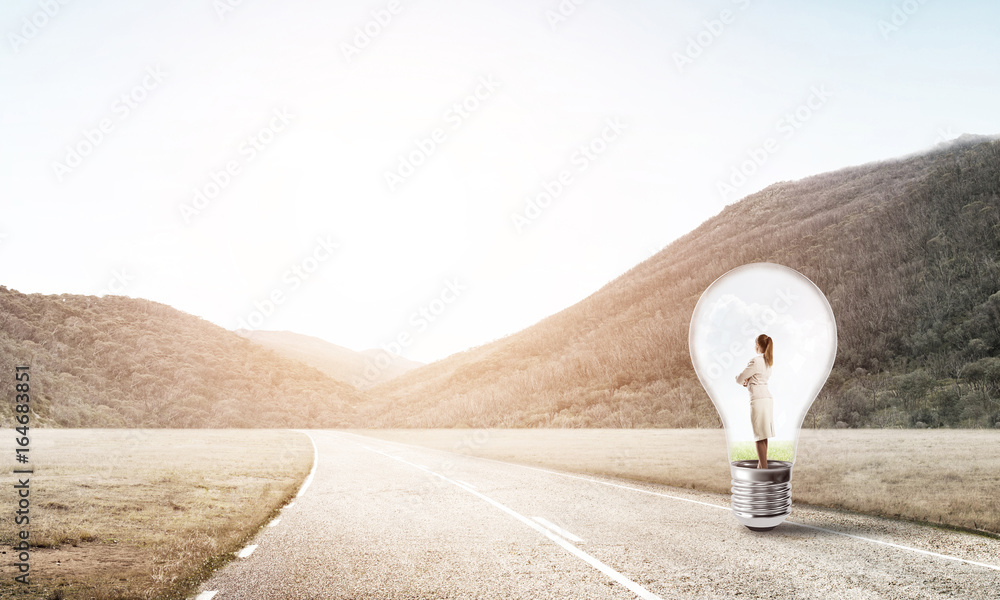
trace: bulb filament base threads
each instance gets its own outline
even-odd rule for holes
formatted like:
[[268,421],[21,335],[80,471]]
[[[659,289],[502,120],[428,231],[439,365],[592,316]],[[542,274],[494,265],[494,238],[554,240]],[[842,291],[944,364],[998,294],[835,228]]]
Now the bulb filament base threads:
[[791,474],[792,462],[768,460],[768,469],[757,469],[758,460],[743,460],[731,462],[732,490],[731,503],[733,514],[739,522],[754,531],[764,531],[772,529],[785,520],[791,510]]

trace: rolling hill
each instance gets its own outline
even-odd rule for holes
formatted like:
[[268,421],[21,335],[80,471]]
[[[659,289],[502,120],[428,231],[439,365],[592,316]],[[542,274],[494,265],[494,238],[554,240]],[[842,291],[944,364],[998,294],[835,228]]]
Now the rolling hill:
[[[737,265],[761,261],[783,263],[809,276],[829,297],[838,322],[838,354],[834,370],[805,423],[814,427],[1000,427],[1000,141],[965,136],[928,152],[776,184],[735,203],[580,302],[520,332],[406,372],[361,391],[337,378],[353,379],[365,356],[316,339],[285,332],[253,333],[254,341],[160,303],[127,297],[23,294],[0,285],[0,372],[12,373],[15,365],[31,364],[34,425],[101,427],[536,427],[718,427],[718,416],[694,375],[687,349],[688,319],[701,292],[717,277]],[[0,404],[0,426],[12,425],[12,403]]]
[[326,341],[319,338],[286,331],[270,331],[237,329],[235,333],[285,356],[316,368],[336,380],[349,383],[360,390],[398,376],[423,364],[397,355],[390,355],[382,350],[367,350],[358,352]]
[[[95,296],[23,294],[0,285],[0,372],[11,378],[16,365],[30,365],[33,417],[32,426],[97,427],[334,427],[350,423],[361,397],[353,387],[328,377],[316,369],[277,354],[212,323],[153,301],[116,296]],[[0,426],[12,427],[13,401],[0,404]]]
[[358,412],[358,425],[381,427],[514,426],[719,427],[717,414],[695,377],[686,347],[689,319],[700,293],[716,278],[737,265],[767,260],[793,267],[812,279],[828,296],[838,321],[839,343],[835,369],[806,420],[807,427],[993,427],[1000,419],[1000,142],[980,136],[965,136],[925,153],[843,169],[793,182],[781,182],[742,199],[580,302],[520,332],[420,368],[367,390],[372,401]]

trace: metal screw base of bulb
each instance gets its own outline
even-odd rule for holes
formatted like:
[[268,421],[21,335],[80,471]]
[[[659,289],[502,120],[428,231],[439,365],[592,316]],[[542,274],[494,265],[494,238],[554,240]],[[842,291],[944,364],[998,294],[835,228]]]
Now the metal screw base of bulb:
[[754,531],[764,531],[772,529],[785,520],[791,509],[791,474],[792,462],[768,460],[768,469],[757,469],[758,460],[744,460],[731,463],[732,488],[731,504],[733,513],[739,522]]

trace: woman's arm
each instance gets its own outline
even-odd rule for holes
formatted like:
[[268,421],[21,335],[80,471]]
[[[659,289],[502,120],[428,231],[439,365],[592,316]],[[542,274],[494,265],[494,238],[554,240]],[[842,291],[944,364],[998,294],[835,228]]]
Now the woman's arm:
[[746,386],[750,378],[758,372],[757,357],[753,357],[749,362],[746,368],[741,373],[736,376],[736,381],[741,385]]

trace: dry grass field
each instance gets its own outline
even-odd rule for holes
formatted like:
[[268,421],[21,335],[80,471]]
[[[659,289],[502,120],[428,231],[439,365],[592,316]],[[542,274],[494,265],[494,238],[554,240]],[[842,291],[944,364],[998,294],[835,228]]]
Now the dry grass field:
[[[1000,535],[1000,430],[802,430],[793,473],[793,501],[803,503],[970,529]],[[729,494],[730,478],[723,430],[661,429],[458,429],[404,430],[354,430],[365,435],[490,458],[585,473],[610,475],[720,493]]]
[[307,436],[286,430],[35,429],[31,431],[30,529],[31,551],[30,586],[14,585],[11,548],[18,526],[13,521],[16,500],[13,487],[14,431],[0,439],[0,457],[6,477],[0,490],[0,538],[3,582],[0,586],[0,598],[49,598],[138,599],[186,597],[196,582],[226,561],[295,494],[312,465],[312,446]]

